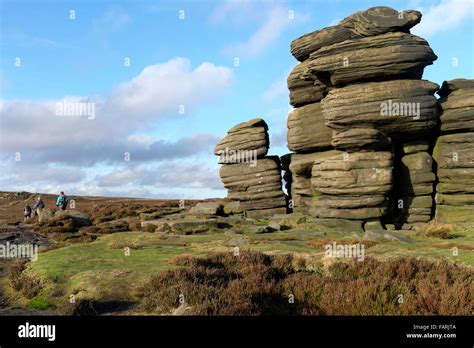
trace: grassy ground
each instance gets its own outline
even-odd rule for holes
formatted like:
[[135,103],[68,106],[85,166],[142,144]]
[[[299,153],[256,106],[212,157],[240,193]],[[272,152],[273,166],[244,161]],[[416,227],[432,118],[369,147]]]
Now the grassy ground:
[[[42,284],[42,290],[32,298],[23,296],[12,288],[10,280],[6,276],[0,277],[0,286],[11,300],[24,307],[42,309],[67,305],[72,295],[78,300],[82,299],[102,301],[138,301],[139,291],[153,276],[178,267],[172,260],[181,255],[189,255],[202,257],[218,252],[234,253],[236,244],[243,251],[258,251],[268,254],[289,254],[306,259],[306,267],[310,270],[316,270],[336,261],[324,257],[325,250],[324,246],[333,242],[340,244],[353,244],[358,242],[353,233],[324,227],[307,221],[287,231],[277,231],[270,233],[257,233],[246,224],[210,231],[204,234],[178,235],[162,232],[153,233],[138,231],[121,232],[98,236],[97,240],[87,243],[78,243],[70,244],[61,242],[58,248],[42,252],[36,261],[27,264],[25,273]],[[474,230],[454,230],[452,239],[427,238],[410,231],[398,232],[413,239],[411,243],[386,240],[373,242],[361,241],[365,247],[365,256],[382,261],[399,257],[410,257],[437,260],[444,260],[469,267],[474,267]],[[106,211],[111,206],[116,206],[123,210],[124,200],[114,199],[79,197],[77,203],[80,208],[93,215],[98,206],[104,206]],[[6,200],[0,203],[0,223],[10,223],[17,217],[24,202]],[[169,201],[126,200],[134,207],[138,205],[159,211],[165,207],[173,206],[178,203]],[[108,215],[107,223],[113,222],[113,215]],[[46,196],[47,206],[54,197]],[[117,220],[128,219],[121,214]],[[238,230],[243,231],[243,234],[230,233]],[[269,222],[260,220],[261,225]]]
[[[135,300],[138,289],[154,275],[174,267],[169,260],[178,255],[187,254],[195,256],[203,256],[215,252],[234,252],[234,247],[225,244],[235,236],[222,233],[180,236],[173,236],[160,233],[134,232],[125,232],[103,236],[91,243],[68,246],[42,253],[36,262],[30,262],[29,271],[43,280],[46,286],[44,292],[50,302],[58,304],[68,300],[70,294],[79,298],[102,300]],[[311,230],[300,229],[263,234],[238,235],[249,243],[238,247],[243,251],[248,250],[276,254],[291,253],[309,259],[309,266],[317,267],[328,260],[324,258],[324,243],[349,241],[353,242],[351,234],[335,231],[315,235]],[[474,252],[465,248],[474,245],[472,232],[464,232],[462,236],[452,240],[442,240],[417,237],[412,235],[414,243],[404,243],[392,241],[382,241],[365,250],[365,255],[381,260],[402,256],[407,257],[438,259],[445,259],[452,262],[474,267]],[[453,255],[453,246],[458,246],[458,256]]]

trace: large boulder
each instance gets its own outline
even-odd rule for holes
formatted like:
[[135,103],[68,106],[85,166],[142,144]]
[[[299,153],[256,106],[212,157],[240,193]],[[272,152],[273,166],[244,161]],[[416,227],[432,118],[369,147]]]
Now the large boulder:
[[368,10],[360,11],[340,21],[340,25],[351,30],[351,32],[360,36],[371,36],[383,34],[389,32],[399,31],[408,33],[410,28],[411,28],[420,22],[422,16],[420,12],[411,10],[402,11],[398,11],[392,8],[385,6],[383,6],[369,8]]
[[334,155],[341,152],[334,150],[325,151],[303,154],[291,154],[291,162],[289,165],[289,170],[291,173],[292,184],[291,182],[291,193],[293,209],[296,211],[307,211],[311,204],[311,202],[318,194],[311,185],[312,168],[315,160],[319,159],[320,160]]
[[442,132],[463,131],[474,131],[474,79],[469,80],[465,79],[457,79],[449,81],[444,81],[441,88],[437,93],[442,97],[439,101],[441,112],[440,120]]
[[199,202],[189,210],[191,214],[202,215],[221,215],[223,212],[223,208],[222,204],[215,202]]
[[352,39],[321,48],[309,56],[306,70],[308,74],[313,74],[334,86],[340,86],[359,81],[401,78],[420,79],[425,67],[432,64],[437,57],[425,40],[413,35],[401,32],[391,32],[385,34],[357,39]]
[[246,216],[254,218],[269,215],[285,213],[287,204],[285,195],[282,190],[281,166],[278,156],[271,156],[256,160],[255,165],[244,163],[223,165],[220,170],[220,176],[225,188],[228,188],[228,198],[233,200],[240,201],[239,208],[245,212]]
[[474,220],[473,216],[474,210],[474,132],[443,135],[437,138],[433,153],[433,157],[437,164],[437,169],[438,183],[436,187],[436,221],[443,223],[450,223],[459,225],[472,224]]
[[288,131],[287,135],[288,147],[291,151],[302,152],[308,152],[312,150],[328,149],[331,145],[332,130],[325,125],[325,119],[320,103],[313,103],[292,110],[289,114],[287,122]]
[[231,163],[248,162],[263,157],[267,154],[269,146],[268,127],[265,121],[259,117],[246,122],[241,123],[231,128],[228,133],[215,147],[214,153],[220,157],[219,163]]
[[430,154],[422,150],[427,150],[429,146],[428,142],[418,141],[401,145],[401,153],[408,153],[398,158],[395,168],[398,174],[397,181],[397,189],[394,194],[397,216],[400,224],[406,223],[423,222],[430,221],[432,217],[433,197],[433,187],[436,177],[433,168],[433,160]]
[[358,12],[340,21],[338,25],[329,27],[306,34],[294,40],[291,44],[291,52],[296,59],[300,61],[306,60],[310,54],[324,47],[355,38],[378,35],[396,31],[409,32],[409,29],[418,23],[421,18],[421,13],[417,11],[398,11],[389,7],[381,6],[379,7],[373,7],[366,10]]
[[393,162],[392,153],[384,151],[370,152],[341,153],[325,158],[315,160],[313,165],[311,183],[315,191],[320,194],[317,200],[313,200],[312,207],[309,211],[311,215],[321,218],[334,218],[364,220],[382,217],[386,213],[387,203],[387,196],[392,187],[392,176]]
[[321,81],[313,74],[305,73],[307,63],[297,64],[288,77],[287,82],[290,93],[289,94],[290,104],[295,107],[303,106],[304,105],[317,102],[324,98],[329,89],[328,86]]
[[[390,141],[385,138],[406,140],[431,132],[438,122],[438,113],[436,99],[433,95],[438,88],[437,84],[422,80],[395,80],[379,82],[361,83],[331,90],[321,103],[327,126],[335,130],[333,137],[333,145],[339,148],[353,148],[359,142],[366,147],[370,147],[371,143],[375,147]],[[378,130],[384,134],[378,134]]]

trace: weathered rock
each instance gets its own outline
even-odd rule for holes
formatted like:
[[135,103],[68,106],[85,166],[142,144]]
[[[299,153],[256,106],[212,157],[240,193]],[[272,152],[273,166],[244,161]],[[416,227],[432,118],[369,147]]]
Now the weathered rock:
[[246,122],[241,123],[231,128],[228,133],[216,146],[214,152],[216,155],[220,156],[219,163],[235,163],[248,162],[256,159],[257,158],[261,158],[267,154],[269,146],[268,127],[265,121],[259,117]]
[[385,231],[385,229],[380,221],[381,220],[371,220],[364,223],[364,230],[365,232],[374,231]]
[[390,32],[399,31],[406,32],[420,21],[422,15],[417,11],[397,11],[389,7],[374,7],[367,10],[358,12],[340,21],[339,25],[329,27],[309,33],[295,40],[291,44],[291,52],[296,59],[300,61],[306,60],[310,54],[318,50],[323,47],[358,37],[378,35]]
[[305,71],[307,63],[297,64],[290,74],[287,80],[288,88],[290,92],[289,94],[290,104],[295,107],[297,107],[312,103],[318,102],[325,97],[329,89],[323,82],[318,79],[315,75],[306,73]]
[[53,209],[47,208],[37,208],[36,211],[38,215],[38,221],[40,222],[47,221],[54,218],[55,212]]
[[444,81],[442,86],[438,94],[443,97],[439,101],[440,108],[442,112],[440,118],[442,132],[461,131],[474,131],[474,80],[456,79],[457,80]]
[[305,72],[316,76],[327,84],[334,86],[346,85],[352,82],[396,78],[420,79],[425,67],[432,64],[437,58],[425,40],[410,34],[399,32],[392,32],[375,36],[348,40],[324,47],[310,54]]
[[311,205],[310,214],[316,217],[364,220],[378,218],[385,214],[387,207],[387,196],[392,187],[392,154],[388,152],[358,152],[350,154],[341,153],[325,158],[315,160],[313,165],[311,182],[312,186],[319,196],[314,198]]
[[460,79],[456,79],[445,81],[443,82],[441,87],[437,93],[442,97],[442,98],[447,96],[452,92],[461,89],[470,89],[474,88],[474,79],[466,79],[458,78]]
[[240,206],[240,202],[238,201],[231,201],[233,202],[226,203],[223,208],[224,214],[229,215],[242,213],[243,212]]
[[340,22],[340,25],[351,30],[351,32],[360,36],[371,36],[383,34],[389,32],[393,32],[397,31],[406,32],[411,28],[420,22],[422,16],[420,12],[411,10],[403,11],[398,11],[392,8],[383,6],[369,8],[368,10],[360,11],[347,17]]
[[327,151],[304,154],[292,154],[291,158],[291,162],[289,166],[292,175],[291,194],[294,211],[305,211],[309,208],[312,198],[318,195],[311,184],[311,175],[313,164],[316,159],[322,159],[342,152],[334,150]]
[[69,209],[65,210],[60,210],[55,212],[54,216],[55,218],[60,217],[68,217],[72,218],[75,226],[78,227],[90,226],[91,225],[91,221],[90,216],[86,213],[73,209]]
[[269,227],[275,230],[279,231],[283,231],[291,229],[291,227],[287,225],[274,221],[270,221],[268,225],[268,227]]
[[336,25],[312,32],[304,35],[292,41],[291,46],[291,53],[297,60],[302,61],[306,60],[313,52],[317,51],[323,47],[328,46],[353,38],[354,34],[348,29],[338,25]]
[[306,216],[300,213],[291,213],[293,214],[289,214],[275,215],[271,217],[271,221],[276,223],[280,225],[281,226],[287,226],[291,228],[294,228],[306,222],[307,219]]
[[233,247],[246,245],[250,243],[247,239],[240,237],[234,237],[224,243],[225,246]]
[[438,193],[447,194],[474,194],[474,132],[463,133],[444,135],[438,137],[433,153],[433,157],[437,163],[438,170],[437,173],[439,181],[436,189]]
[[221,215],[222,213],[222,208],[223,208],[221,204],[213,202],[202,202],[198,203],[190,209],[190,213],[192,214],[215,215]]
[[245,211],[245,216],[250,219],[258,219],[270,217],[274,215],[283,214],[287,213],[287,208],[285,207],[278,207],[280,208],[265,209],[253,210]]
[[436,221],[442,223],[447,223],[459,225],[468,225],[474,222],[474,148],[474,132],[462,133],[443,135],[438,138],[433,151],[433,157],[437,164],[438,183],[436,187]]
[[187,235],[191,234],[208,232],[210,230],[217,227],[217,219],[183,219],[171,220],[159,219],[157,220],[152,220],[142,221],[141,225],[144,229],[149,224],[156,226],[156,231],[169,232],[177,234],[182,234]]
[[344,130],[334,129],[332,133],[332,139],[331,143],[336,149],[354,151],[370,149],[377,150],[383,150],[388,148],[391,143],[391,139],[381,131],[371,127],[355,127]]
[[[420,141],[400,145],[400,158],[396,161],[395,170],[398,174],[394,196],[396,200],[394,210],[398,224],[430,221],[432,217],[433,195],[433,184],[436,178],[433,169],[433,160],[430,154],[424,150],[429,148],[429,143]],[[404,156],[403,153],[409,153]]]
[[291,151],[302,152],[306,152],[314,150],[328,149],[331,145],[332,130],[325,125],[325,117],[322,112],[320,103],[312,103],[292,110],[289,114],[287,123],[288,131],[287,135],[288,147]]
[[[387,137],[394,139],[402,138],[405,142],[410,137],[418,137],[431,131],[436,125],[438,121],[438,115],[436,103],[436,99],[433,94],[439,86],[428,81],[410,80],[395,80],[391,81],[364,83],[356,84],[331,90],[321,104],[328,127],[338,131],[332,143],[341,147],[344,143],[343,137],[349,138],[346,143],[353,144],[350,139],[357,132],[361,133],[361,143],[368,147],[372,139],[375,145],[381,141],[386,142],[383,137],[374,132],[370,133],[366,128],[379,130]],[[354,131],[358,128],[363,128],[364,131]]]
[[338,154],[328,158],[315,160],[312,172],[312,177],[311,182],[316,191],[322,194],[337,195],[352,195],[361,196],[379,194],[384,194],[391,188],[392,170],[392,154],[389,152],[358,152],[349,154]]
[[405,143],[402,146],[402,154],[407,155],[420,152],[427,152],[430,146],[429,142],[424,140],[416,140],[416,141]]
[[252,218],[258,218],[274,214],[286,213],[287,200],[282,188],[280,159],[276,156],[271,156],[259,159],[253,164],[246,163],[228,164],[223,165],[220,170],[220,176],[225,188],[228,188],[228,198],[239,201],[239,210],[245,212],[245,216]]

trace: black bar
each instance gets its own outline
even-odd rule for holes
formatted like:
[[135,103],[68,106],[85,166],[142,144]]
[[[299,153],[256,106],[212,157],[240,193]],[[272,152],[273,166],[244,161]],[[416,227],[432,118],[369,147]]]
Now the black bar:
[[[195,346],[200,344],[205,345],[253,344],[264,345],[282,344],[291,346],[308,344],[312,346],[316,344],[334,345],[339,344],[347,345],[362,344],[407,344],[419,346],[433,346],[440,345],[472,347],[474,341],[472,317],[440,317],[436,316],[388,317],[214,317],[141,317],[137,316],[123,317],[39,317],[26,316],[22,317],[0,317],[0,347],[35,345],[89,345],[93,344],[104,345],[129,345],[136,346],[140,344],[153,343],[158,346],[182,344]],[[19,326],[28,323],[37,325],[52,324],[56,325],[54,342],[49,342],[47,338],[18,338]],[[407,338],[407,334],[456,334],[456,338]],[[428,327],[424,331],[421,327]]]

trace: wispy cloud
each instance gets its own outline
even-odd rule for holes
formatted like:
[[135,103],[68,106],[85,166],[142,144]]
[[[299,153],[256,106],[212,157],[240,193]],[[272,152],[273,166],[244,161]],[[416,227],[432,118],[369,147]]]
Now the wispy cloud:
[[298,16],[285,7],[278,5],[266,11],[267,14],[264,21],[256,31],[245,41],[232,44],[224,49],[224,52],[238,57],[255,57],[261,54],[269,47],[277,41],[285,30],[293,23],[304,21],[306,17],[302,15]]
[[105,12],[98,18],[93,21],[93,27],[92,29],[94,34],[106,34],[111,32],[115,32],[123,28],[127,24],[131,22],[131,18],[125,10],[120,7],[116,6],[108,7]]
[[254,0],[225,0],[219,2],[217,6],[214,8],[209,17],[209,21],[213,24],[218,24],[227,23],[237,24],[254,20],[260,15],[259,7],[262,4]]
[[423,14],[421,22],[411,30],[412,33],[423,37],[429,37],[437,33],[447,31],[456,28],[465,21],[474,19],[474,2],[471,0],[442,0],[439,4],[426,8],[420,7],[419,9]]
[[283,100],[287,103],[289,102],[289,93],[287,85],[287,79],[293,67],[288,69],[264,91],[262,95],[262,100],[266,102],[272,102],[276,100],[280,101]]

